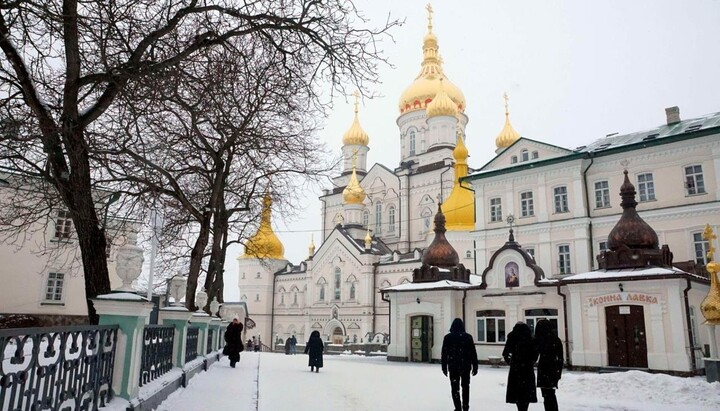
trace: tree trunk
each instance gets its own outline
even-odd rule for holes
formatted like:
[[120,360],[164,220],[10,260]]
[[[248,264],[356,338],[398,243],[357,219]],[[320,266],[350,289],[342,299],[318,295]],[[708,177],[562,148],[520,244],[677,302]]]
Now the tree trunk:
[[201,221],[200,231],[198,237],[192,250],[191,255],[189,270],[186,293],[186,301],[185,305],[187,309],[193,312],[197,310],[194,303],[201,266],[205,250],[209,240],[210,228],[210,213],[206,211],[203,215],[203,221]]
[[[222,282],[223,260],[222,256],[223,246],[223,240],[227,232],[226,213],[223,203],[218,211],[214,214],[213,223],[213,236],[211,252],[207,275],[205,281],[205,288],[208,295],[208,302],[212,301],[213,297],[218,297],[218,301],[222,303]],[[206,310],[209,311],[209,302]],[[217,282],[219,277],[220,283]]]

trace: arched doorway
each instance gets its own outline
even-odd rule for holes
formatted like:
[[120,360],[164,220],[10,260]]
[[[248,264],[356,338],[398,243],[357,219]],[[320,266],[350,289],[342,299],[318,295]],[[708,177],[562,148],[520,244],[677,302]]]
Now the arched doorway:
[[608,361],[609,366],[619,367],[648,368],[646,336],[643,306],[635,305],[620,305],[618,306],[610,306],[605,308],[607,341]]
[[343,331],[341,327],[337,327],[333,330],[331,339],[333,344],[343,344],[345,340],[343,333]]
[[411,353],[410,361],[417,362],[430,362],[432,358],[433,334],[432,324],[433,320],[433,316],[421,315],[411,317],[410,341]]

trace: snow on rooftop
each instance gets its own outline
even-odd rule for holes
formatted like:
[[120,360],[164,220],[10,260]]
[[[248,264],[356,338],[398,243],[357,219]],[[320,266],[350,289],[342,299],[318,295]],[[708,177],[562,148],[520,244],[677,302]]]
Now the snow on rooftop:
[[119,293],[114,293],[99,295],[95,298],[101,300],[112,300],[133,301],[148,301],[147,299],[139,295],[131,293],[121,292]]
[[394,286],[383,288],[382,291],[419,291],[437,289],[449,289],[447,288],[464,289],[472,287],[481,284],[481,276],[470,274],[470,284],[458,281],[442,280],[434,282],[410,283],[406,283]]
[[597,270],[589,272],[576,274],[566,277],[561,281],[571,281],[569,282],[601,279],[621,278],[632,277],[647,277],[662,276],[675,275],[680,276],[689,275],[688,273],[674,268],[654,267],[648,267],[644,268],[607,270]]

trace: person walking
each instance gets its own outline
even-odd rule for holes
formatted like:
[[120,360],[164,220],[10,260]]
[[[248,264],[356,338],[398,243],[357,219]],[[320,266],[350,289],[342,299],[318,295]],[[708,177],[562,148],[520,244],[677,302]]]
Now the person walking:
[[290,338],[288,338],[285,340],[284,347],[284,351],[285,355],[290,355],[291,347]]
[[528,325],[522,322],[518,322],[507,336],[505,347],[503,351],[503,355],[505,362],[510,364],[506,394],[506,402],[516,404],[518,411],[527,411],[530,403],[536,403],[537,401],[534,370],[533,366],[537,358],[537,353],[532,338],[530,329]]
[[297,340],[294,334],[293,334],[290,339],[290,353],[291,355],[295,355],[297,350]]
[[230,367],[235,368],[235,363],[239,362],[240,354],[244,349],[242,341],[242,335],[243,325],[239,322],[239,318],[235,316],[230,324],[228,325],[224,335],[224,339],[226,344],[223,350],[223,354],[227,355],[230,361]]
[[[441,361],[442,371],[445,376],[449,376],[451,388],[451,394],[454,404],[454,411],[467,411],[469,408],[469,395],[470,375],[476,376],[478,369],[478,361],[477,354],[472,336],[466,333],[463,321],[459,318],[454,318],[448,334],[444,338],[441,353]],[[461,402],[460,387],[462,387],[462,400]]]
[[555,333],[551,322],[546,319],[540,319],[535,326],[535,336],[534,341],[536,350],[539,355],[537,370],[537,387],[541,389],[541,392],[544,399],[544,409],[547,411],[558,411],[558,404],[555,391],[558,386],[558,382],[561,378],[564,359],[562,343]]
[[315,371],[317,373],[319,372],[319,368],[323,368],[323,358],[324,344],[320,336],[319,331],[315,330],[311,334],[309,339],[306,344],[304,352],[309,355],[308,365],[310,366],[311,372]]

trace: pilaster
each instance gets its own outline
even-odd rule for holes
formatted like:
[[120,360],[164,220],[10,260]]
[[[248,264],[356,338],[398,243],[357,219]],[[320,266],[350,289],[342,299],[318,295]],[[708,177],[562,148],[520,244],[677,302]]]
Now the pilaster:
[[167,307],[160,309],[159,315],[159,322],[165,325],[173,326],[175,330],[174,335],[173,358],[173,365],[176,367],[183,367],[185,364],[185,360],[186,340],[188,323],[193,314],[184,307]]

